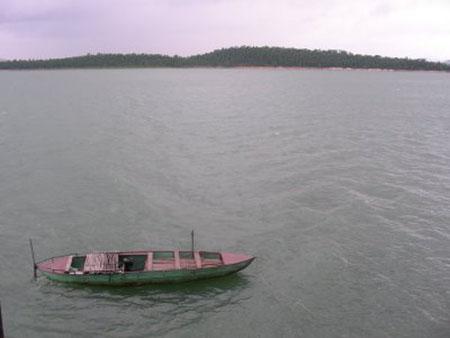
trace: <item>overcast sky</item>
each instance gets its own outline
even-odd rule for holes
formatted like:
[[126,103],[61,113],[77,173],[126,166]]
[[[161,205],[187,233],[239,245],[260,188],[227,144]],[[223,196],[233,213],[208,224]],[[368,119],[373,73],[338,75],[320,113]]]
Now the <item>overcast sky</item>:
[[444,60],[450,59],[450,0],[224,0],[0,0],[0,58],[49,58],[101,52],[135,52],[189,55],[224,47],[244,45],[261,46],[265,45],[301,48],[340,49],[358,53]]

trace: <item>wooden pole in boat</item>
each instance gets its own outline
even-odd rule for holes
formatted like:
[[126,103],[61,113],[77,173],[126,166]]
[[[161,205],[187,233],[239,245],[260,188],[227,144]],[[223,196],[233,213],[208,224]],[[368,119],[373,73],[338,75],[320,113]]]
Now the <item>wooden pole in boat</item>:
[[192,230],[191,233],[191,250],[194,255],[194,230]]
[[0,338],[4,338],[3,322],[2,321],[1,305],[1,302],[0,305]]
[[31,251],[33,266],[33,276],[36,281],[37,275],[36,271],[37,267],[35,260],[35,256],[32,241],[31,237],[29,240],[29,242]]

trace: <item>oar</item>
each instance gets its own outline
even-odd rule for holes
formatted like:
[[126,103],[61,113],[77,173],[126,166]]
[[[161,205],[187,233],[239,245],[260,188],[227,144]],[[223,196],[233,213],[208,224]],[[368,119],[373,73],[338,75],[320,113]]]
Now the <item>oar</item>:
[[30,237],[29,242],[31,251],[33,266],[33,275],[35,281],[37,277],[37,266],[35,260],[35,255],[33,247],[32,239]]
[[193,256],[194,254],[194,230],[192,230],[191,233],[191,249]]

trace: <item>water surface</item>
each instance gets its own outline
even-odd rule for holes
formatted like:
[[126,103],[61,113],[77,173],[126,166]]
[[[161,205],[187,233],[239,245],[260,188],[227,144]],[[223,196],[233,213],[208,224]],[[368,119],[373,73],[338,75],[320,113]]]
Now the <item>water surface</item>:
[[[0,71],[0,296],[7,337],[430,337],[450,337],[450,75],[445,73],[244,69],[135,69],[129,70]],[[250,267],[235,276],[173,286],[148,286],[136,288],[88,288],[56,284],[41,278],[33,282],[27,239],[34,238],[38,257],[93,250],[159,248],[190,248],[190,229],[196,230],[198,248],[248,252],[259,257]]]

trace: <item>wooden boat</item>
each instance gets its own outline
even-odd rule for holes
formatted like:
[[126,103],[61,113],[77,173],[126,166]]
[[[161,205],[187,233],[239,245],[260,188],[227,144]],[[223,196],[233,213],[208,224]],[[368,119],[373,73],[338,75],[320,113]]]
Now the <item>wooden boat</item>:
[[[95,252],[84,255],[67,255],[50,258],[35,264],[35,268],[52,281],[98,285],[122,285],[156,283],[168,283],[181,282],[227,275],[245,269],[255,258],[247,255],[222,252],[196,251],[185,251],[175,250],[171,251],[157,250],[145,250],[141,251],[111,252]],[[32,249],[33,257],[34,262],[34,254]]]

